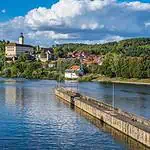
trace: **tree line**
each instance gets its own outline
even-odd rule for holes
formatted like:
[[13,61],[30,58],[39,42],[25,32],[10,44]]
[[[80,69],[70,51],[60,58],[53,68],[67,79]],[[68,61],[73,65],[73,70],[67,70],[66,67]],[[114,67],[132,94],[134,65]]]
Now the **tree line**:
[[150,56],[150,38],[136,38],[134,39],[130,39],[124,40],[117,42],[111,42],[103,44],[95,44],[91,45],[85,44],[72,44],[74,43],[62,44],[53,46],[57,55],[62,56],[62,57],[67,55],[68,52],[79,51],[84,51],[88,52],[92,54],[101,55],[105,55],[110,52],[117,53],[115,54],[120,54],[124,56],[140,57],[143,56]]
[[57,56],[57,60],[55,66],[51,68],[48,67],[48,63],[45,64],[39,61],[33,60],[32,61],[28,59],[28,54],[24,54],[20,56],[16,62],[8,63],[5,60],[5,44],[7,44],[7,41],[0,41],[0,75],[3,77],[21,77],[25,78],[44,79],[53,79],[57,80],[60,79],[64,79],[64,74],[65,70],[75,64],[80,65],[80,61],[75,59],[64,59],[69,52],[80,51],[86,51],[92,54],[101,55],[103,56],[102,65],[94,65],[84,66],[85,73],[90,74],[98,74],[110,77],[120,77],[129,79],[130,78],[136,78],[140,79],[145,78],[150,78],[150,38],[138,38],[136,39],[131,39],[125,40],[118,42],[112,42],[104,44],[87,45],[85,44],[67,44],[57,45],[53,46],[54,50],[54,54]]
[[150,78],[150,56],[140,57],[126,57],[119,54],[113,53],[107,53],[104,58],[103,63],[101,66],[97,65],[91,65],[88,67],[87,68],[87,72],[91,74],[99,74],[107,76],[112,78],[113,77],[120,77],[129,79],[130,78],[137,78],[139,79]]

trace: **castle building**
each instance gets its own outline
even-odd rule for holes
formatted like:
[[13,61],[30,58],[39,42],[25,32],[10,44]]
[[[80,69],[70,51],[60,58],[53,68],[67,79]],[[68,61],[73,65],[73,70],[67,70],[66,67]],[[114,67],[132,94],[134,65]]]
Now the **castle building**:
[[33,52],[33,46],[24,44],[24,37],[22,32],[19,38],[19,43],[10,43],[5,46],[5,54],[6,58],[12,58],[12,59],[16,58],[22,54],[25,53],[29,53]]

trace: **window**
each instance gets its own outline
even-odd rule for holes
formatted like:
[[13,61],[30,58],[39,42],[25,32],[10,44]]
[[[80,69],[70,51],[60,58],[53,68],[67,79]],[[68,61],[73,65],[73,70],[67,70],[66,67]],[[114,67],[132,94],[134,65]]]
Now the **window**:
[[14,47],[13,46],[9,46],[8,48],[7,46],[7,51],[14,51]]

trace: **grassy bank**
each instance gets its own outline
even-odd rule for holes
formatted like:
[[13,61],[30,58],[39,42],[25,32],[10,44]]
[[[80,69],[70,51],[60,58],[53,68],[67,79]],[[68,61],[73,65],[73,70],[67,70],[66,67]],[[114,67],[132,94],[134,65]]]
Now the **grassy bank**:
[[117,83],[130,84],[145,85],[150,85],[150,78],[146,79],[137,79],[133,78],[129,79],[121,78],[111,78],[103,76],[97,75],[93,75],[89,74],[91,75],[87,75],[81,78],[80,77],[78,81],[80,82],[95,81],[99,82],[112,83]]

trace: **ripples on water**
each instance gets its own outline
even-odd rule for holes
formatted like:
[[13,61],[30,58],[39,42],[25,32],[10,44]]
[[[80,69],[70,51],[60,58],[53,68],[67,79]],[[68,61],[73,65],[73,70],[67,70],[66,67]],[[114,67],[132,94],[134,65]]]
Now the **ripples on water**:
[[[150,119],[150,86],[146,85],[139,85],[121,84],[115,84],[115,107],[118,107],[125,111],[133,113],[144,117]],[[98,100],[103,101],[112,105],[113,94],[112,84],[107,84],[92,82],[94,83],[86,82],[88,83],[83,83],[79,84],[79,91],[86,95],[97,98]]]
[[[107,130],[101,129],[103,128],[98,128],[89,121],[83,116],[73,110],[61,101],[55,98],[54,89],[56,85],[56,81],[48,81],[24,80],[26,81],[14,82],[1,82],[0,85],[0,149],[21,150],[27,149],[30,150],[48,150],[46,149],[55,150],[106,150],[125,150],[130,149],[128,145],[124,142],[116,139],[109,134],[113,134]],[[79,88],[86,87],[87,89],[87,83],[82,83]],[[91,93],[95,91],[95,90],[99,84],[94,87],[92,83],[94,89]],[[101,86],[99,90],[105,92],[105,91]],[[110,89],[109,85],[107,88]]]

